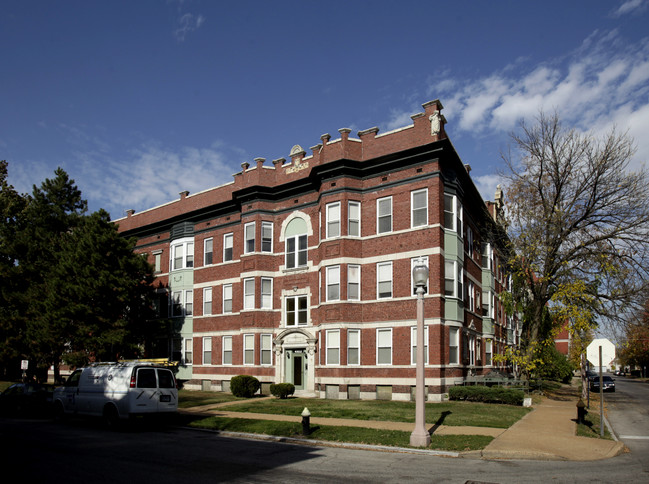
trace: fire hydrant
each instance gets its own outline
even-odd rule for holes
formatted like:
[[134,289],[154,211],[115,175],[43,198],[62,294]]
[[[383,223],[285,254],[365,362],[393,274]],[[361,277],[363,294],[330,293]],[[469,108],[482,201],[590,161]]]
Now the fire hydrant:
[[310,417],[311,415],[307,407],[305,407],[301,415],[302,417],[302,434],[304,435],[308,435],[311,433],[310,424]]
[[581,397],[579,399],[576,406],[577,406],[577,423],[584,423],[586,412],[586,406]]

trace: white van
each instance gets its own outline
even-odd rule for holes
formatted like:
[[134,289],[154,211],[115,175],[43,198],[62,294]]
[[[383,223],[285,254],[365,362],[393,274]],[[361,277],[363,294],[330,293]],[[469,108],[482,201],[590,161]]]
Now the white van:
[[102,416],[108,425],[114,426],[122,419],[143,415],[164,414],[176,414],[178,406],[178,393],[175,377],[170,369],[161,365],[137,361],[135,362],[97,363],[74,371],[66,381],[64,386],[55,389],[53,399],[55,415],[59,420],[69,415]]

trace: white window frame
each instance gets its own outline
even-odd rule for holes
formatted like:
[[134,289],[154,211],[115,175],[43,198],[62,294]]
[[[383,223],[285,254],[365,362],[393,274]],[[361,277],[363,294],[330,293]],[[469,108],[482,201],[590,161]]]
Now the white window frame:
[[[223,292],[222,297],[222,311],[225,315],[233,312],[233,288],[232,284],[224,284],[222,292]],[[229,301],[229,304],[226,303]]]
[[476,362],[476,339],[475,335],[471,334],[469,336],[468,334],[469,365],[471,366],[475,366]]
[[475,287],[475,283],[474,285],[473,281],[469,280],[467,284],[467,299],[468,307],[469,311],[474,312],[475,312],[476,308]]
[[457,232],[458,236],[462,237],[463,223],[463,209],[462,204],[457,195],[449,193],[444,193],[444,229]]
[[[411,364],[414,365],[416,364],[417,350],[417,326],[413,326],[411,329]],[[424,329],[424,342],[425,340],[424,349],[424,363],[428,365],[429,357],[429,326],[425,324]]]
[[[360,366],[361,350],[361,333],[360,329],[347,329],[347,366]],[[356,350],[356,361],[352,363],[350,356],[352,352],[349,350]],[[355,337],[356,341],[352,341]],[[352,335],[357,335],[353,338]]]
[[[445,298],[462,299],[464,295],[463,290],[463,269],[461,264],[457,261],[453,261],[445,260]],[[449,283],[452,284],[453,290],[449,293]]]
[[[376,210],[377,222],[376,229],[378,234],[390,233],[393,229],[393,211],[392,196],[377,199],[377,212]],[[381,220],[386,220],[384,219],[389,219],[389,229],[381,230]],[[386,205],[389,204],[389,214],[382,214],[381,207]]]
[[227,233],[229,234],[224,234],[223,239],[223,262],[228,262],[233,260],[233,233]]
[[[203,265],[206,266],[210,265],[214,263],[214,239],[211,237],[204,240],[204,258]],[[208,253],[209,255],[209,261],[208,258]],[[209,250],[207,249],[209,245]]]
[[[273,223],[268,221],[262,221],[261,226],[261,252],[266,253],[273,253]],[[266,233],[270,230],[270,234]],[[270,235],[270,237],[267,236]]]
[[189,316],[193,315],[193,291],[191,290],[185,290],[184,295],[184,306],[183,311],[185,316]]
[[162,252],[157,252],[153,254],[154,256],[154,273],[156,274],[161,272],[161,268]]
[[[428,188],[423,189],[415,190],[411,192],[411,227],[428,226]],[[424,206],[415,206],[415,198],[423,193],[424,197]],[[415,223],[416,215],[417,214],[421,217],[420,213],[424,213],[423,217],[424,221],[419,223]]]
[[354,237],[360,237],[361,231],[361,203],[357,201],[348,201],[348,235]]
[[255,278],[244,278],[243,281],[243,310],[250,310],[255,308]]
[[244,224],[244,254],[254,253],[256,244],[256,222],[251,222]]
[[249,333],[247,334],[243,334],[243,366],[250,366],[254,365],[254,354],[255,350],[254,333]]
[[260,304],[262,309],[272,309],[273,305],[273,279],[268,277],[261,277],[261,299]]
[[222,365],[233,365],[233,336],[222,336]]
[[[294,296],[289,296],[285,297],[285,323],[286,327],[293,327],[304,326],[308,325],[309,320],[309,316],[308,299],[306,295],[298,295]],[[305,305],[305,309],[300,311],[299,305],[300,301],[304,301]],[[304,323],[300,323],[299,319],[300,313],[305,315],[305,319]],[[289,301],[292,301],[294,305],[294,310],[289,312]],[[289,314],[292,314],[294,323],[289,325]]]
[[[376,333],[376,365],[392,365],[392,351],[393,347],[392,334],[392,328],[377,328]],[[380,361],[381,350],[383,350],[384,355],[389,347],[389,356],[390,354],[389,362],[384,362]],[[389,346],[384,344],[389,340]]]
[[264,366],[268,366],[272,365],[272,334],[260,334],[260,365]]
[[203,288],[203,315],[212,315],[212,296],[213,292],[212,287]]
[[333,238],[340,237],[341,233],[341,202],[334,202],[326,204],[326,238]]
[[171,303],[170,305],[171,317],[181,317],[184,315],[183,298],[183,291],[173,291],[171,295]]
[[194,267],[194,238],[186,239],[178,239],[171,244],[170,251],[170,270],[173,271],[186,269],[190,269]]
[[335,301],[339,301],[341,298],[340,269],[340,265],[326,267],[326,302]]
[[212,365],[212,337],[203,337],[203,342],[202,365]]
[[[357,301],[361,300],[360,290],[361,286],[361,266],[357,264],[349,264],[347,267],[347,300]],[[353,291],[349,290],[353,287],[357,288],[356,290],[357,297],[350,297]]]
[[340,329],[334,330],[326,330],[326,365],[340,365]]
[[456,327],[449,327],[449,365],[460,365],[460,328]]
[[493,249],[491,243],[484,243],[482,247],[481,261],[481,265],[482,269],[493,271]]
[[[377,263],[376,270],[376,278],[377,282],[376,291],[376,299],[389,299],[393,297],[393,272],[392,261],[386,262]],[[390,286],[390,290],[389,295],[381,295],[380,287],[382,282],[384,284],[389,281]],[[385,278],[387,277],[389,271],[389,279]]]
[[471,227],[467,225],[466,231],[467,245],[467,253],[469,257],[469,258],[473,259],[474,253],[474,240],[473,231]]
[[[307,234],[300,234],[286,238],[285,245],[285,264],[287,269],[306,267],[308,264],[308,238]],[[304,248],[300,250],[300,245],[301,241],[304,241]],[[289,248],[292,242],[294,245],[294,250],[290,251]],[[300,263],[301,256],[303,256],[304,262]],[[288,264],[291,257],[293,260],[292,264]]]
[[183,342],[183,363],[186,365],[193,365],[193,338],[186,338]]

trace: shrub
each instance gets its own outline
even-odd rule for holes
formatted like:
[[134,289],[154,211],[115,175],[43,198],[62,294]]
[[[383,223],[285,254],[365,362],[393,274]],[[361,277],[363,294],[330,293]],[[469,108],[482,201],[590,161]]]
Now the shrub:
[[294,394],[295,386],[291,383],[281,383],[277,384],[270,384],[270,393],[275,396],[281,399],[285,399],[289,396]]
[[456,386],[449,389],[449,400],[462,400],[487,403],[498,403],[514,405],[523,405],[524,395],[523,390],[510,389],[501,387],[489,387],[488,386]]
[[539,378],[547,380],[560,381],[564,383],[568,383],[571,381],[575,368],[567,358],[567,357],[558,351],[553,344],[542,352],[541,357],[543,364],[539,366],[536,375]]
[[230,384],[230,389],[233,395],[239,397],[249,398],[253,396],[259,389],[261,385],[258,379],[252,376],[248,375],[239,375],[232,378]]

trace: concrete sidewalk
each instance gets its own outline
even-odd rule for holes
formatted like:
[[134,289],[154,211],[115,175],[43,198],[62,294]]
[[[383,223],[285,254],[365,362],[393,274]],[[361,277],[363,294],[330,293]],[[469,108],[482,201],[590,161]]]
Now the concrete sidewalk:
[[[431,426],[431,433],[435,435],[487,435],[495,438],[484,450],[456,454],[464,458],[586,461],[610,458],[625,452],[625,446],[617,441],[575,436],[576,426],[576,403],[574,399],[554,400],[543,398],[542,402],[518,422],[508,429],[498,429],[482,427]],[[226,409],[228,405],[238,401],[207,406],[197,407],[181,410],[182,413],[197,415],[249,419],[274,420],[300,422],[302,417],[253,413],[231,412]],[[311,425],[320,425],[349,426],[392,430],[413,431],[413,423],[359,420],[311,417]]]

